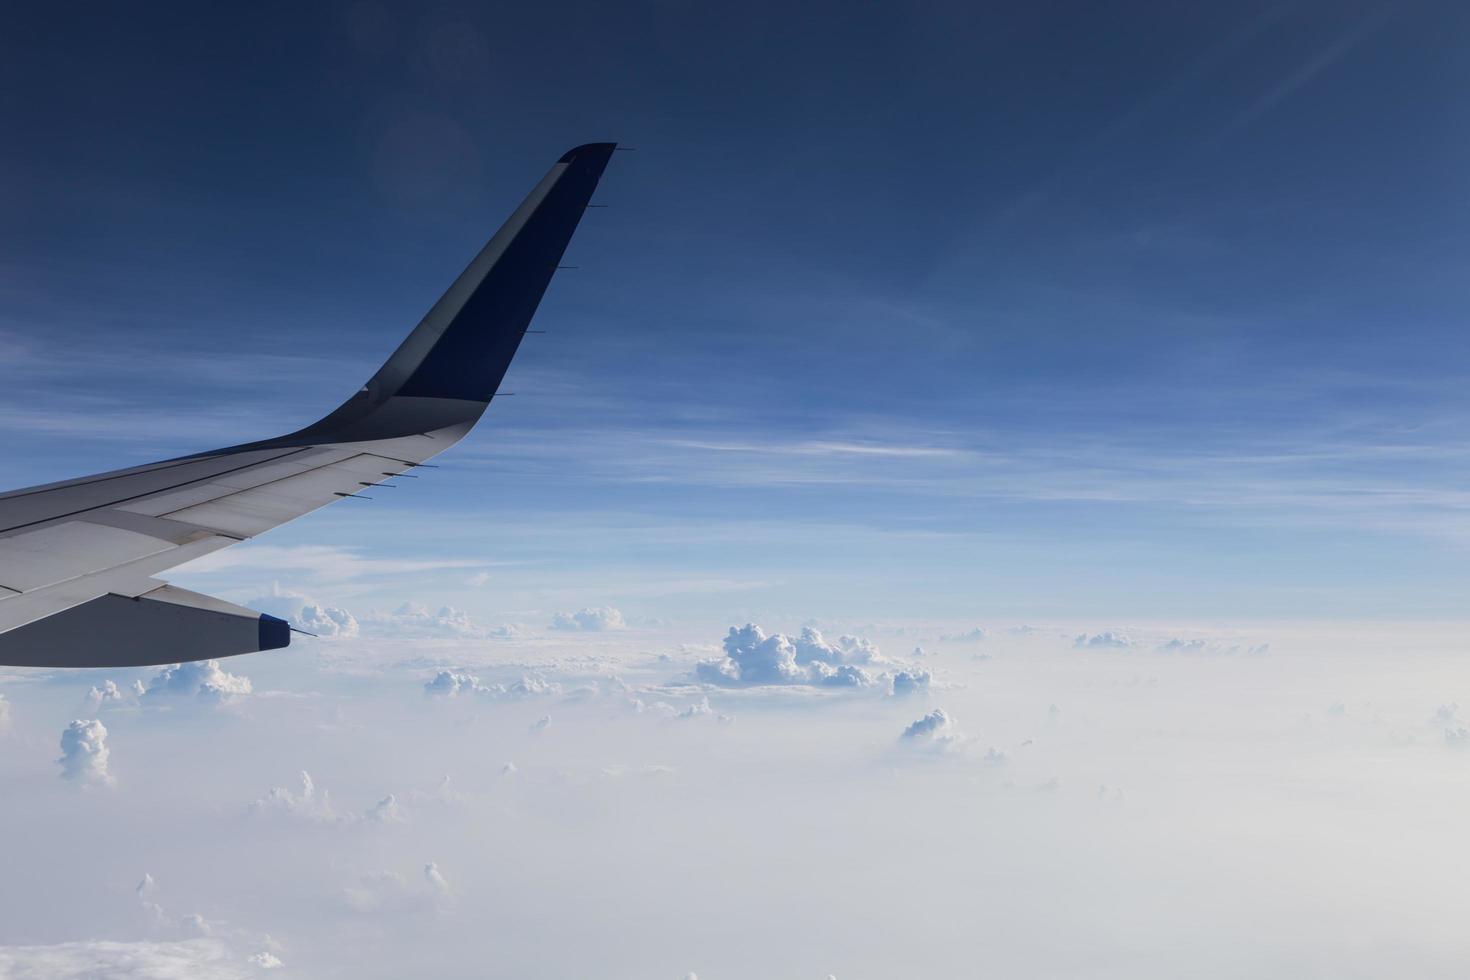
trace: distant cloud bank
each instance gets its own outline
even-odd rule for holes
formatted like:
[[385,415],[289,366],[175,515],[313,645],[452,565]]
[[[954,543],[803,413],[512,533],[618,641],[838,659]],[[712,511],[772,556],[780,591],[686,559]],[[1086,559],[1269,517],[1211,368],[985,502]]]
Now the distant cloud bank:
[[560,630],[600,631],[620,630],[627,627],[622,613],[617,608],[605,607],[587,607],[571,613],[559,612],[554,615],[549,628]]

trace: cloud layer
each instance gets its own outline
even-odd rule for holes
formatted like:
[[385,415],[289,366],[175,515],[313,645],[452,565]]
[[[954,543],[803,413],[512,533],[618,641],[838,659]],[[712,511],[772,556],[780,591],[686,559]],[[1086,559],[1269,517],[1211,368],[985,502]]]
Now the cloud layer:
[[574,612],[559,612],[554,615],[550,624],[551,629],[564,630],[599,631],[620,630],[626,627],[623,615],[618,609],[604,606],[583,608]]

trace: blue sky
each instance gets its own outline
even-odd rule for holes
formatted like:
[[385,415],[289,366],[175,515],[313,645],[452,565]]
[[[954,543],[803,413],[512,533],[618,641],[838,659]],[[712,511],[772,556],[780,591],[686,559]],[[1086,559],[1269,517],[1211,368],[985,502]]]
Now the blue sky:
[[287,650],[128,671],[0,668],[0,816],[8,886],[0,890],[0,973],[50,977],[775,979],[1464,976],[1470,723],[1463,627],[1470,584],[1470,394],[1466,387],[1468,6],[1448,3],[580,4],[369,3],[192,5],[8,11],[0,50],[0,434],[5,484],[18,487],[265,437],[307,424],[356,391],[564,149],[593,139],[624,141],[566,261],[493,409],[440,465],[169,573],[169,580],[310,626]]
[[285,4],[230,12],[158,7],[66,21],[21,14],[3,51],[0,283],[0,436],[17,486],[268,435],[325,412],[372,371],[557,155],[572,144],[611,137],[638,150],[617,157],[569,258],[506,385],[513,391],[433,477],[354,512],[342,505],[270,536],[271,546],[338,548],[381,559],[484,563],[473,587],[459,565],[370,581],[308,581],[320,592],[452,601],[492,620],[559,605],[614,604],[634,617],[1263,619],[1459,617],[1466,588],[1466,279],[1465,11],[1450,3],[1036,4],[1008,11],[969,5],[578,5],[519,10],[362,4],[303,12]]

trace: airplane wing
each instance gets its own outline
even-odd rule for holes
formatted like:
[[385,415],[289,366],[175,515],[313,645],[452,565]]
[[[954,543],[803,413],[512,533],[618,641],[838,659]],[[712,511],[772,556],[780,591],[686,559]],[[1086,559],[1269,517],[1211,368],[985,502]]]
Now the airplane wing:
[[615,147],[609,142],[575,147],[560,159],[368,383],[322,420],[286,436],[87,477],[0,494],[0,665],[63,667],[137,666],[207,659],[285,647],[291,635],[287,622],[161,582],[155,574],[246,539],[415,468],[461,439],[487,410]]

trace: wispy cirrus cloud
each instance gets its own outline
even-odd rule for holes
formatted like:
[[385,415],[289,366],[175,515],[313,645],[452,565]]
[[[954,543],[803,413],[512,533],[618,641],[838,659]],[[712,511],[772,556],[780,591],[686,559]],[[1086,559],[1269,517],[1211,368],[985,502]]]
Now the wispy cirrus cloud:
[[227,573],[299,573],[313,579],[341,581],[372,577],[382,577],[426,572],[477,569],[506,564],[478,559],[449,557],[418,558],[410,557],[376,557],[364,554],[362,550],[326,545],[278,545],[251,543],[215,552],[180,567],[181,572],[203,575]]
[[672,439],[665,441],[667,445],[686,449],[716,452],[744,453],[758,455],[823,457],[838,456],[861,456],[907,458],[938,458],[968,455],[972,451],[949,447],[925,445],[910,445],[876,442],[811,440],[794,442],[725,442],[688,439]]

